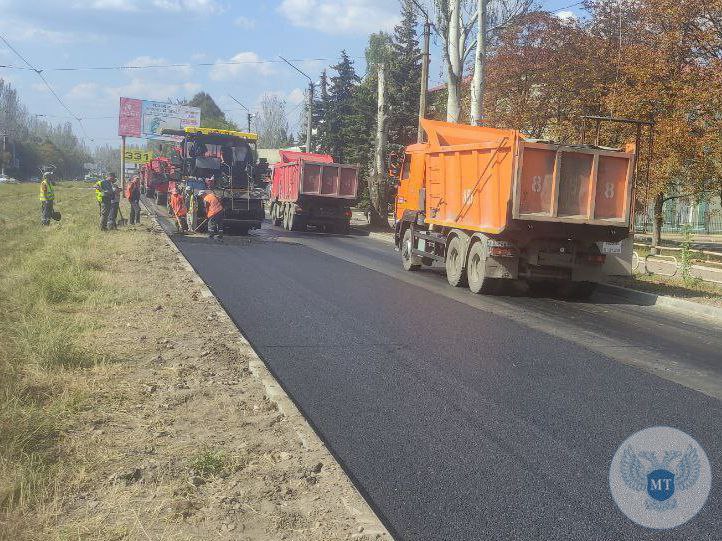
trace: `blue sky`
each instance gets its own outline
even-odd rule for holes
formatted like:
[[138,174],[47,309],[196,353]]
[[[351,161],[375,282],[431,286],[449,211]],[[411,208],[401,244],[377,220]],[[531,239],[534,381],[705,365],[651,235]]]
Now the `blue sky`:
[[[44,70],[45,77],[74,114],[83,118],[89,146],[117,142],[118,96],[164,101],[168,98],[189,97],[201,89],[209,92],[230,117],[245,126],[245,113],[227,94],[232,94],[250,109],[257,108],[263,93],[274,93],[286,99],[290,122],[295,132],[306,82],[300,75],[278,61],[278,55],[300,60],[298,66],[316,77],[324,67],[335,63],[342,48],[355,60],[360,75],[365,71],[363,56],[369,33],[381,30],[391,30],[398,19],[398,0],[0,0],[0,32],[33,66]],[[0,68],[0,76],[16,87],[31,113],[45,115],[52,122],[64,121],[68,115],[34,72]],[[243,64],[182,67],[162,69],[53,71],[54,68],[102,66],[145,66],[163,64],[214,63],[240,60]],[[23,62],[0,42],[0,65],[24,66]],[[542,3],[545,8],[554,10],[572,4],[574,0],[547,0]],[[440,68],[436,65],[431,68],[431,84],[441,81]]]

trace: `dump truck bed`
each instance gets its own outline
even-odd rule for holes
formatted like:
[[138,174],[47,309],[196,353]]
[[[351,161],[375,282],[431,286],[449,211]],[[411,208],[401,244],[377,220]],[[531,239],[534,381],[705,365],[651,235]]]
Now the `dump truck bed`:
[[356,166],[332,163],[332,157],[325,155],[298,153],[288,153],[291,161],[286,161],[281,150],[283,161],[273,165],[273,172],[271,192],[271,198],[284,202],[297,202],[302,196],[314,197],[344,201],[350,204],[356,200],[358,185],[358,170]]
[[515,220],[523,220],[628,227],[635,153],[590,146],[569,146],[525,139],[519,131],[456,125],[424,120],[424,126],[429,136],[429,148],[427,152],[425,206],[427,223],[497,234],[502,232]]

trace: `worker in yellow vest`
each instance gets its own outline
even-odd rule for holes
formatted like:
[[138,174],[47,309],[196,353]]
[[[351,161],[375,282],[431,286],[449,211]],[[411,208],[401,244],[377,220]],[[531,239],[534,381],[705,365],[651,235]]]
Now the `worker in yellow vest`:
[[53,215],[53,207],[55,198],[54,195],[54,185],[52,172],[46,172],[42,174],[42,179],[40,183],[40,191],[39,198],[41,202],[41,215],[42,225],[49,225],[51,219]]

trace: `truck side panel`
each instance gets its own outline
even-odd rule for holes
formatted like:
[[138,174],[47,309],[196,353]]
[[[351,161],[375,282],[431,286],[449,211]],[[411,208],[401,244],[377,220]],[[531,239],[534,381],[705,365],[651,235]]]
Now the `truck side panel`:
[[426,211],[426,219],[428,223],[490,233],[499,233],[506,227],[514,165],[514,156],[513,151],[515,139],[510,131],[508,136],[481,143],[465,144],[429,152],[427,156]]
[[634,163],[634,154],[590,147],[582,148],[521,141],[514,194],[513,217],[518,219],[599,225],[609,225],[625,227],[629,224],[630,202]]

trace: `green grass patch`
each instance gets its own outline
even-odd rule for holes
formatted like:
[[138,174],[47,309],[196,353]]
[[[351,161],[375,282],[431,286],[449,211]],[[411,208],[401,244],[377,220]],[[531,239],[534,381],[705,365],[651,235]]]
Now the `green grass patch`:
[[73,414],[83,407],[86,400],[83,384],[85,371],[106,359],[99,355],[88,331],[99,325],[92,317],[93,309],[117,306],[131,297],[103,279],[110,263],[105,256],[124,233],[102,233],[97,224],[97,205],[93,190],[83,183],[62,183],[56,187],[56,209],[62,211],[63,219],[46,227],[41,226],[37,184],[0,185],[0,247],[0,368],[0,515],[0,538],[4,537],[2,527],[49,498],[59,466],[59,441]]
[[196,454],[190,461],[189,467],[197,475],[204,478],[208,478],[217,476],[221,474],[226,464],[226,459],[224,455],[221,451],[215,451],[208,449],[204,449]]

